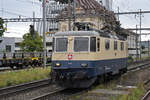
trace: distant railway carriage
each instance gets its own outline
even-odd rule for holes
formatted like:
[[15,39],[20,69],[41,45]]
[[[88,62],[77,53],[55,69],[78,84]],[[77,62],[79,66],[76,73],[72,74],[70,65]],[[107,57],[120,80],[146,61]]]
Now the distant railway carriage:
[[55,34],[54,41],[54,50],[52,54],[52,72],[51,74],[53,78],[59,85],[72,88],[85,88],[91,86],[96,80],[100,80],[104,78],[104,76],[109,75],[113,75],[126,72],[127,70],[127,65],[128,49],[127,42],[119,37],[112,34],[104,33],[100,31],[99,32],[91,31],[75,31],[71,32],[59,32]]

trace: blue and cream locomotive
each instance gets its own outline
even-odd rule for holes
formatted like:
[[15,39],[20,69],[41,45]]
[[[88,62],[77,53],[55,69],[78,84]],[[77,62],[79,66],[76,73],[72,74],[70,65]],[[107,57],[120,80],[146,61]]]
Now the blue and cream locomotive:
[[54,41],[54,50],[52,54],[52,77],[59,85],[71,88],[85,88],[90,86],[97,80],[101,80],[104,76],[109,75],[113,75],[123,73],[127,71],[127,67],[128,47],[127,42],[119,36],[114,35],[110,33],[105,33],[101,31],[95,32],[97,31],[73,31],[71,32],[58,32],[56,33],[53,41]]

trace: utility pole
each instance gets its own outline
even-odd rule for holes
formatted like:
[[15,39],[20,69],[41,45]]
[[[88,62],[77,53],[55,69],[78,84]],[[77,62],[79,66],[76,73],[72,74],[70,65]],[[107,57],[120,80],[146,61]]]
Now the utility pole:
[[[76,0],[73,1],[74,13],[74,22],[73,23],[77,22],[76,21]],[[73,28],[74,32],[75,30],[75,25]]]
[[148,57],[150,57],[150,40],[148,40]]
[[[118,16],[118,22],[120,20],[119,15],[119,13]],[[118,13],[120,12],[119,9],[120,10],[118,6]]]
[[33,10],[33,24],[35,30],[35,12]]
[[140,61],[142,57],[142,53],[141,55],[142,52],[141,43],[142,40],[141,39],[141,32],[142,20],[142,15],[141,11],[142,13],[141,8],[139,13],[140,15],[139,14],[140,18]]
[[72,1],[68,0],[68,18],[69,16],[68,21],[68,30],[71,31],[71,2]]
[[47,63],[46,58],[46,34],[45,36],[46,30],[46,0],[43,0],[43,54],[44,52],[43,57],[43,63],[44,63],[43,67],[46,67],[46,61]]
[[136,44],[136,61],[138,61],[138,39],[137,28],[137,24],[136,27],[136,42],[135,40]]

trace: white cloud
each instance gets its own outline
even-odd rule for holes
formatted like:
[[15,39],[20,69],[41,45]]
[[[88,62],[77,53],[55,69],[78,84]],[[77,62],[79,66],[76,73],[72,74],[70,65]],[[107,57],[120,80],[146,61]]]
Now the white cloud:
[[28,27],[24,26],[23,28],[22,26],[20,27],[19,25],[15,27],[8,27],[8,29],[4,34],[4,36],[9,37],[22,37],[24,34],[28,32]]

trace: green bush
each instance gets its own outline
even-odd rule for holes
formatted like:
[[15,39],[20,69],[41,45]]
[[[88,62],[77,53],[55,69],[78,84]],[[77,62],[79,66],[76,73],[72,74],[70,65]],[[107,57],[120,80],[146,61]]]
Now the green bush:
[[132,56],[128,56],[128,63],[130,63],[134,61],[133,57]]
[[148,54],[148,51],[142,51],[142,54]]
[[24,83],[38,80],[45,79],[49,77],[49,72],[50,74],[51,68],[49,67],[47,68],[38,68],[32,69],[34,68],[17,71],[14,71],[2,73],[0,73],[0,88],[8,86],[16,85]]

